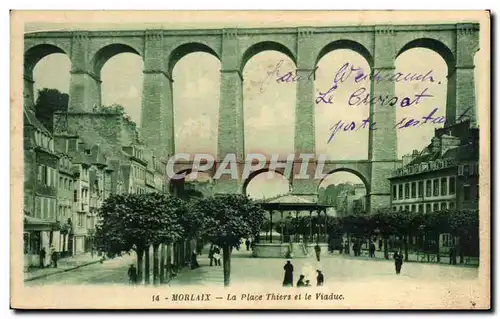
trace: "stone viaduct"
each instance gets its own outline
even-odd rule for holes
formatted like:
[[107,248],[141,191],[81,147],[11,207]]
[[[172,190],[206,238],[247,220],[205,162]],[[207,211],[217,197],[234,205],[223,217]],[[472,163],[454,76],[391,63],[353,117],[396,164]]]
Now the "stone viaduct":
[[[141,133],[144,142],[161,156],[167,157],[175,153],[173,113],[172,71],[176,63],[185,55],[194,52],[207,52],[221,61],[221,82],[217,156],[221,161],[227,153],[235,153],[238,161],[244,161],[243,67],[251,57],[263,51],[270,50],[278,51],[286,55],[295,63],[297,74],[307,78],[322,57],[335,49],[347,49],[354,50],[365,58],[372,71],[394,73],[396,58],[405,51],[418,47],[428,48],[439,54],[447,64],[448,76],[446,118],[451,124],[467,108],[475,105],[474,74],[474,56],[479,47],[479,24],[471,23],[455,24],[415,25],[392,25],[224,29],[101,31],[52,31],[26,34],[24,40],[24,105],[33,105],[33,70],[38,61],[51,53],[65,53],[71,60],[71,70],[69,112],[92,112],[92,106],[101,104],[100,79],[101,69],[107,60],[117,54],[125,52],[134,53],[142,57],[144,68]],[[377,123],[377,130],[370,130],[368,159],[355,161],[331,161],[326,164],[325,173],[343,170],[351,172],[359,176],[367,187],[367,202],[369,211],[389,205],[390,188],[387,178],[397,162],[395,120],[396,108],[386,107],[378,109],[371,119]],[[296,153],[315,153],[314,81],[298,81],[296,93],[294,148]],[[292,176],[286,176],[292,184],[293,193],[315,198],[320,180],[294,180]],[[244,192],[249,181],[219,180],[216,187],[219,192]],[[393,81],[371,82],[371,94],[394,94],[395,85]],[[185,164],[180,163],[178,169],[182,170]]]

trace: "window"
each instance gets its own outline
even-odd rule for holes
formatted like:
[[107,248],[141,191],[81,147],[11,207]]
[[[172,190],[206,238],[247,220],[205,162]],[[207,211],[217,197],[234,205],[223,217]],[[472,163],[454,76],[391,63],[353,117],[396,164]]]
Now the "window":
[[471,189],[470,185],[464,185],[463,188],[463,200],[466,201],[470,200],[470,195]]
[[84,214],[80,214],[82,213],[78,214],[78,226],[81,227],[83,226],[84,218]]
[[426,211],[427,213],[432,212],[432,209],[431,204],[427,203],[429,204],[426,204]]
[[411,185],[411,198],[416,198],[416,194],[417,188],[416,190],[417,184],[418,183],[414,182]]
[[51,182],[52,173],[50,168],[48,167],[46,167],[46,172],[47,180],[45,184],[48,186],[51,186],[52,185]]
[[418,208],[417,212],[423,212],[424,210],[424,205],[422,204],[418,204]]
[[463,164],[463,175],[468,176],[470,173],[470,169],[469,164],[465,164],[464,166]]
[[449,178],[449,194],[451,195],[455,194],[455,177],[453,176]]
[[393,206],[393,211],[396,212],[397,211],[397,207],[395,206]]
[[446,202],[442,202],[440,206],[441,208],[441,210],[446,210],[447,209],[446,205],[447,207]]
[[42,197],[41,199],[42,205],[42,219],[46,219],[47,217],[47,209],[48,211],[47,199]]
[[409,198],[410,194],[410,190],[409,189],[410,185],[407,183],[405,183],[405,199]]
[[61,188],[65,188],[64,185],[63,178],[61,177],[59,177],[59,183],[58,187]]
[[439,203],[434,203],[433,206],[433,211],[438,211],[439,209]]
[[401,184],[399,184],[398,189],[398,199],[402,199],[403,197],[403,185]]
[[432,191],[432,184],[431,180],[427,180],[426,183],[426,197],[431,197]]
[[40,197],[35,197],[35,217],[37,218],[41,218],[41,201]]
[[442,196],[447,195],[447,178],[441,178],[441,194]]
[[409,205],[406,205],[405,207],[405,211],[409,211],[410,209]]
[[402,211],[403,210],[403,206],[399,206],[399,211]]
[[417,197],[422,197],[423,195],[424,182],[423,181],[419,181],[418,184],[418,188]]
[[449,202],[449,209],[454,209],[455,207],[455,203],[453,202]]
[[416,205],[414,204],[412,205],[411,206],[411,212],[415,212],[416,210]]
[[439,181],[440,180],[437,179],[433,180],[433,196],[439,196]]
[[76,190],[74,190],[74,202],[77,202],[78,200],[78,191]]

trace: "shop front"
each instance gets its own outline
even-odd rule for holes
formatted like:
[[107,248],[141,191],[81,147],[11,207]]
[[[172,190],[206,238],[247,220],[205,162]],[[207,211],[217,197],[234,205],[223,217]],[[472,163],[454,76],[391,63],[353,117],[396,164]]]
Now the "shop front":
[[24,229],[23,233],[24,247],[24,269],[26,272],[29,268],[40,267],[47,267],[50,263],[50,248],[54,243],[54,236],[59,237],[58,224],[54,221],[40,219],[24,215]]

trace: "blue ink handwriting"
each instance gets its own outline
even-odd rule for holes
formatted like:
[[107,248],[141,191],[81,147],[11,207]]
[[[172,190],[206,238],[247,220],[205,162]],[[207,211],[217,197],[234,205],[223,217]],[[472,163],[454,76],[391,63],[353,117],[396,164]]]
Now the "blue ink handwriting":
[[369,130],[376,130],[375,126],[376,122],[372,122],[371,116],[359,122],[351,121],[346,123],[340,120],[333,126],[330,129],[331,132],[328,140],[327,143],[330,143],[334,138],[336,134],[342,130],[343,132],[357,131],[361,129],[369,128]]
[[[330,135],[326,144],[330,144],[338,133],[356,131],[367,128],[371,131],[377,129],[375,126],[376,123],[373,118],[374,113],[366,119],[359,122],[351,121],[343,122],[345,121],[340,120],[330,128]],[[419,119],[413,118],[403,118],[393,127],[396,129],[401,129],[419,127],[425,124],[432,124],[436,125],[443,124],[446,126],[448,124],[444,116],[434,116],[438,112],[439,108],[435,108],[428,114],[423,116]],[[468,112],[473,108],[469,107],[458,116],[455,121],[460,122],[465,121],[470,119]]]
[[400,107],[405,107],[410,106],[414,104],[419,104],[420,100],[424,98],[430,98],[434,96],[430,94],[426,94],[429,88],[425,88],[420,94],[416,94],[413,100],[409,97],[398,98],[397,96],[391,95],[378,95],[371,96],[370,93],[365,93],[367,89],[363,87],[358,89],[351,94],[348,99],[348,104],[351,106],[358,106],[362,104],[367,105],[371,104],[376,105],[379,103],[380,106],[394,106],[398,103]]

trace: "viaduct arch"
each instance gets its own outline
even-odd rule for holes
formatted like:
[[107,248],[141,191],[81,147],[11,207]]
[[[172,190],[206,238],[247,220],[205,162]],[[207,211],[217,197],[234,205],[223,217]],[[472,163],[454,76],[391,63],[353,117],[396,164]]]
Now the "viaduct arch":
[[[334,49],[351,49],[362,55],[367,61],[372,72],[394,72],[396,58],[407,50],[418,47],[431,49],[442,56],[448,67],[448,84],[446,112],[447,122],[454,123],[460,114],[475,103],[474,70],[474,55],[478,49],[479,35],[479,23],[460,23],[432,25],[392,25],[274,28],[178,30],[62,31],[41,32],[24,34],[24,107],[33,106],[33,69],[37,62],[47,55],[54,53],[65,53],[71,60],[71,70],[69,111],[77,113],[91,112],[94,104],[100,104],[100,68],[110,58],[119,53],[130,52],[140,55],[143,59],[144,73],[142,104],[141,135],[148,146],[160,157],[168,157],[174,153],[174,135],[172,87],[172,70],[176,63],[185,55],[192,52],[207,52],[218,58],[221,63],[220,99],[217,158],[221,160],[229,153],[234,153],[240,162],[244,161],[244,142],[242,72],[245,63],[254,55],[265,50],[276,50],[289,56],[295,63],[298,75],[305,79],[313,71],[321,57]],[[332,171],[340,169],[356,171],[367,184],[369,211],[389,205],[390,188],[387,178],[397,163],[395,121],[396,109],[384,108],[378,110],[372,118],[377,124],[377,129],[369,132],[368,160],[327,162],[325,171]],[[315,153],[314,81],[298,81],[296,90],[295,127],[294,149],[296,153]],[[317,193],[318,180],[292,180],[293,193],[314,197]],[[243,192],[244,181],[220,180],[216,185],[219,192]],[[395,83],[389,81],[371,82],[373,94],[394,94]]]

